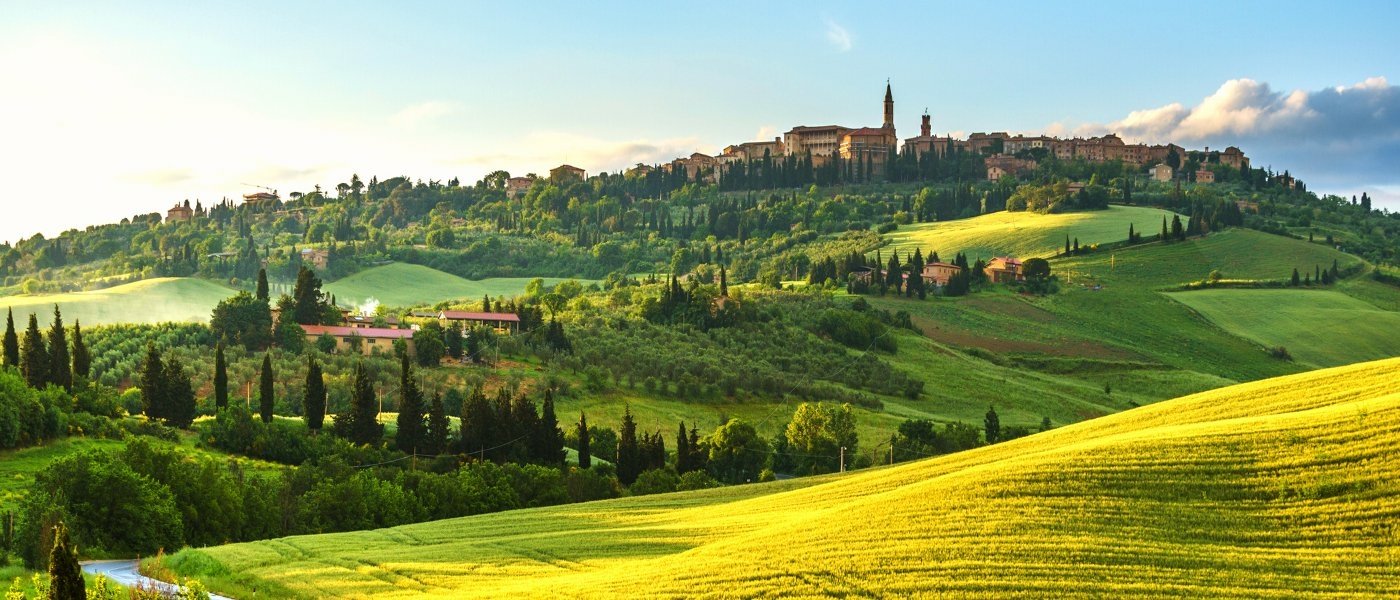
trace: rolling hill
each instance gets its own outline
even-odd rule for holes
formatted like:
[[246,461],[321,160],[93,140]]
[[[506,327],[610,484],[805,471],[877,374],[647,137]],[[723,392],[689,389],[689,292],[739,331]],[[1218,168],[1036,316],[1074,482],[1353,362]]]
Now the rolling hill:
[[1066,237],[1077,238],[1082,246],[1126,240],[1130,224],[1149,235],[1158,232],[1164,215],[1169,219],[1173,213],[1155,208],[1112,206],[1108,210],[1049,214],[1001,211],[971,218],[904,226],[885,236],[890,246],[904,252],[919,248],[926,252],[937,251],[944,260],[949,260],[958,252],[966,253],[970,262],[995,256],[1010,255],[1025,258],[1038,256],[1048,257],[1063,251]]
[[67,325],[79,320],[86,326],[121,323],[141,323],[207,321],[218,302],[234,294],[233,290],[207,280],[192,278],[157,278],[112,287],[103,290],[58,294],[0,297],[0,310],[13,307],[17,326],[22,328],[30,313],[36,314],[42,326],[46,326],[51,319],[54,305],[58,304]]
[[1400,355],[1400,312],[1384,310],[1338,291],[1295,289],[1213,289],[1168,294],[1171,298],[1192,308],[1226,331],[1268,347],[1285,347],[1297,361],[1315,367],[1335,366]]
[[[493,297],[512,296],[522,293],[531,278],[490,278],[473,281],[420,265],[401,263],[394,263],[364,270],[323,286],[324,291],[335,295],[339,303],[346,306],[358,305],[372,298],[390,307],[406,307],[414,305],[431,304],[451,300],[477,300],[488,294]],[[547,286],[566,280],[559,278],[543,278]]]
[[1400,593],[1400,532],[1395,525],[1400,504],[1400,358],[1249,383],[1189,396],[977,450],[853,474],[502,513],[371,531],[290,538],[185,551],[168,558],[165,565],[239,598],[285,597],[384,598],[564,596],[740,597],[889,596],[936,595],[958,597],[1392,597]]

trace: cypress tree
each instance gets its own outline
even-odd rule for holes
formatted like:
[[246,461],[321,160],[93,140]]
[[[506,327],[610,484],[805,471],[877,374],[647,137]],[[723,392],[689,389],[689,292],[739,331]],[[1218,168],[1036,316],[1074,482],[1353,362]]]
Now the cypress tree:
[[194,389],[178,358],[171,356],[165,361],[162,378],[163,391],[165,410],[164,419],[167,425],[174,427],[187,428],[192,424],[196,412],[195,405]]
[[495,428],[495,414],[482,389],[477,387],[462,408],[460,432],[462,451],[469,455],[474,455],[480,460],[485,460],[484,450],[487,446],[488,437]]
[[552,389],[546,388],[539,420],[536,426],[537,437],[535,460],[543,464],[553,466],[562,464],[565,459],[563,433],[558,424],[553,397]]
[[48,572],[50,580],[47,600],[87,600],[85,584],[75,550],[72,546],[68,531],[65,525],[61,522],[53,528],[54,543],[49,556]]
[[21,369],[28,385],[39,390],[48,384],[49,378],[48,370],[50,365],[50,358],[43,338],[38,327],[37,317],[31,312],[21,348]]
[[501,443],[507,443],[508,447],[501,449],[499,459],[504,461],[529,462],[534,459],[535,449],[539,443],[539,416],[534,402],[524,393],[509,402],[509,412],[510,418],[508,430],[511,434]]
[[59,307],[54,305],[54,317],[48,332],[48,342],[50,363],[49,370],[49,382],[62,388],[70,393],[72,389],[72,366],[70,360],[66,331],[63,324],[62,317]]
[[19,368],[21,364],[20,359],[20,349],[18,337],[15,328],[13,316],[13,308],[8,309],[6,328],[3,339],[3,365],[12,367]]
[[215,370],[213,382],[216,409],[222,409],[227,406],[228,394],[228,381],[224,342],[222,337],[216,346],[215,363]]
[[313,357],[308,359],[308,366],[303,399],[303,418],[309,430],[314,434],[319,433],[323,426],[327,400],[327,392],[324,377],[318,362]]
[[690,456],[688,465],[691,470],[702,470],[706,468],[708,458],[700,442],[698,428],[693,425],[690,431],[688,445]]
[[1168,226],[1166,217],[1164,214],[1159,240],[1165,242],[1168,238]]
[[636,423],[630,412],[630,405],[625,405],[625,410],[618,441],[617,462],[617,474],[620,482],[630,486],[641,472],[641,459],[636,432]]
[[142,393],[144,414],[151,420],[164,419],[166,415],[165,391],[164,378],[165,373],[161,355],[153,342],[148,342],[146,356],[142,368],[140,380],[140,386]]
[[591,462],[590,435],[586,420],[586,414],[581,412],[579,421],[576,428],[578,440],[577,446],[578,460],[579,469],[587,469],[591,468]]
[[265,353],[263,362],[260,370],[259,383],[260,417],[264,423],[270,423],[273,419],[275,404],[274,374],[270,357],[270,353]]
[[1064,251],[1065,256],[1071,254],[1071,247],[1070,236],[1066,235]]
[[727,276],[725,265],[721,264],[720,267],[720,297],[728,297]]
[[257,275],[257,279],[255,296],[257,299],[266,301],[270,300],[268,280],[265,268],[260,268]]
[[1295,287],[1300,285],[1300,275],[1298,269],[1295,267],[1293,270],[1290,281],[1290,285]]
[[998,416],[993,407],[989,406],[989,409],[986,414],[984,420],[986,441],[989,444],[997,443],[1000,439],[1001,429]]
[[91,355],[84,341],[79,320],[74,322],[72,348],[72,374],[74,382],[80,379],[86,380],[90,377],[91,369]]
[[446,414],[441,393],[435,393],[429,407],[427,421],[427,433],[424,445],[424,451],[429,454],[438,455],[445,453],[448,449],[450,438],[450,423]]
[[1128,234],[1128,241],[1130,244],[1135,242],[1136,236],[1134,230],[1133,224],[1131,222]]
[[426,414],[421,392],[413,376],[411,363],[406,353],[401,359],[401,373],[399,402],[397,420],[396,446],[405,453],[416,454],[423,445],[426,428]]
[[688,442],[687,432],[683,421],[680,421],[676,444],[676,452],[675,469],[678,474],[684,474],[690,470],[690,452]]
[[377,445],[382,437],[383,429],[377,420],[378,409],[371,379],[363,363],[358,362],[355,369],[350,412],[349,417],[348,437],[351,443]]

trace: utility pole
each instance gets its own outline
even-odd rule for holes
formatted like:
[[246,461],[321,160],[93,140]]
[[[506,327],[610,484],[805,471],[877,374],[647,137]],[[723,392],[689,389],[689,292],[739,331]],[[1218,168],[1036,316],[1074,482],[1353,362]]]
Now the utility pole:
[[845,468],[845,459],[844,459],[846,448],[845,446],[840,446],[840,472],[844,473],[846,469]]

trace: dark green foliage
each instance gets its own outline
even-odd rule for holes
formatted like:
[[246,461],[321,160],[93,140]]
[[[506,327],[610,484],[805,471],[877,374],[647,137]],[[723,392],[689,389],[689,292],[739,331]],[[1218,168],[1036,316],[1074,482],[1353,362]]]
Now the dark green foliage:
[[463,324],[459,321],[452,321],[445,333],[445,350],[447,355],[455,360],[459,360],[463,358],[464,335]]
[[441,394],[434,394],[428,410],[427,423],[427,431],[422,452],[434,455],[446,453],[450,447],[451,439],[450,422],[446,412]]
[[224,342],[221,338],[216,346],[213,382],[213,390],[216,410],[226,407],[228,403],[228,378]]
[[72,342],[72,370],[73,380],[88,380],[91,375],[92,356],[87,346],[82,334],[80,322],[75,321]]
[[275,373],[273,369],[270,353],[265,353],[259,373],[259,414],[264,423],[271,422],[274,416],[275,402]]
[[350,410],[335,415],[334,424],[336,433],[355,444],[378,445],[382,438],[383,426],[377,422],[378,406],[372,382],[363,362],[358,362],[354,370]]
[[738,419],[731,419],[705,439],[704,444],[708,450],[707,463],[708,472],[720,481],[733,484],[757,481],[759,472],[765,467],[769,454],[769,445],[750,424]]
[[479,460],[485,460],[487,447],[491,445],[492,437],[498,429],[496,415],[484,393],[478,386],[463,404],[461,415],[460,442],[462,452]]
[[990,444],[995,443],[1001,440],[1002,429],[1000,423],[999,418],[993,407],[989,406],[989,409],[985,415],[984,420],[984,429],[986,442]]
[[143,402],[143,413],[149,418],[155,420],[165,419],[168,414],[168,408],[165,403],[167,396],[165,389],[165,371],[160,352],[154,342],[148,342],[145,359],[141,368],[140,386]]
[[241,292],[220,302],[211,315],[210,328],[216,337],[240,344],[250,351],[262,350],[268,347],[272,340],[272,323],[271,310],[267,300],[257,298],[246,292]]
[[16,368],[20,368],[21,364],[19,340],[15,328],[13,316],[13,309],[9,308],[7,313],[6,328],[3,338],[3,342],[0,342],[4,352],[0,354],[0,359],[3,359],[3,365]]
[[413,375],[410,360],[407,356],[401,358],[401,375],[400,379],[397,424],[397,431],[395,435],[395,443],[400,451],[411,454],[426,450],[425,441],[427,432],[426,409],[421,392]]
[[35,388],[41,388],[47,385],[50,380],[49,370],[51,363],[50,356],[42,335],[39,330],[36,316],[31,312],[28,326],[24,335],[21,347],[21,369],[28,384]]
[[643,457],[639,445],[635,422],[630,411],[630,406],[626,406],[618,439],[616,464],[619,481],[624,485],[631,485],[641,473]]
[[164,422],[168,427],[187,428],[192,424],[196,411],[195,392],[190,379],[177,357],[171,356],[164,363],[160,390],[163,396],[160,402],[165,408]]
[[564,332],[563,325],[556,320],[551,320],[548,325],[545,334],[546,345],[553,350],[560,353],[568,353],[572,352],[573,348],[572,344]]
[[924,419],[913,419],[902,422],[891,439],[894,461],[899,462],[970,449],[982,445],[981,432],[973,425],[954,422],[945,423],[940,431],[934,422]]
[[267,273],[264,268],[259,268],[257,276],[257,280],[255,290],[255,297],[260,300],[266,301],[270,301]]
[[73,386],[72,369],[66,332],[59,307],[55,304],[54,315],[48,334],[47,344],[49,351],[50,364],[48,370],[49,375],[48,382],[62,388],[66,391],[71,391]]
[[299,354],[303,352],[306,344],[306,336],[305,331],[295,319],[295,303],[290,296],[282,295],[277,302],[278,314],[273,331],[273,342],[279,347],[292,354]]
[[580,469],[589,469],[591,466],[591,447],[590,432],[587,425],[585,414],[581,412],[579,421],[576,426],[576,436],[577,440],[575,444],[578,458],[578,465]]
[[532,461],[548,466],[562,465],[565,459],[564,444],[564,435],[558,424],[553,397],[553,389],[546,388],[539,420],[535,429],[535,434],[532,438]]
[[691,464],[691,454],[688,434],[683,421],[680,421],[678,428],[676,443],[675,462],[674,467],[676,472],[682,474],[692,469]]
[[322,430],[327,401],[327,391],[323,374],[319,364],[314,357],[309,359],[303,397],[303,417],[308,429],[314,433]]
[[52,537],[54,541],[48,561],[49,588],[47,596],[48,600],[87,600],[85,583],[76,553],[76,548],[72,547],[67,529],[61,522],[53,528]]
[[437,322],[433,321],[426,324],[413,334],[414,350],[418,365],[424,367],[437,367],[446,353],[445,331]]

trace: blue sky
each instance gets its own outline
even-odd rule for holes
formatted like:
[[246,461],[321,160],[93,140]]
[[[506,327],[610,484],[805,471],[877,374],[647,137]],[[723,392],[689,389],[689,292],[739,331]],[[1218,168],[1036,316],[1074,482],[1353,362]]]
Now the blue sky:
[[900,136],[914,135],[925,106],[938,132],[1009,131],[1085,134],[1115,131],[1143,141],[1175,141],[1189,147],[1238,145],[1259,164],[1289,169],[1317,190],[1349,194],[1367,190],[1400,208],[1400,90],[1400,47],[1393,30],[1400,17],[1396,3],[1092,3],[899,3],[723,2],[683,5],[652,3],[198,3],[48,3],[0,1],[0,140],[0,165],[13,218],[0,222],[0,241],[165,209],[175,201],[238,196],[255,183],[289,191],[334,186],[352,174],[474,180],[487,171],[541,172],[562,162],[609,170],[774,135],[800,124],[876,125],[886,77],[893,83]]

